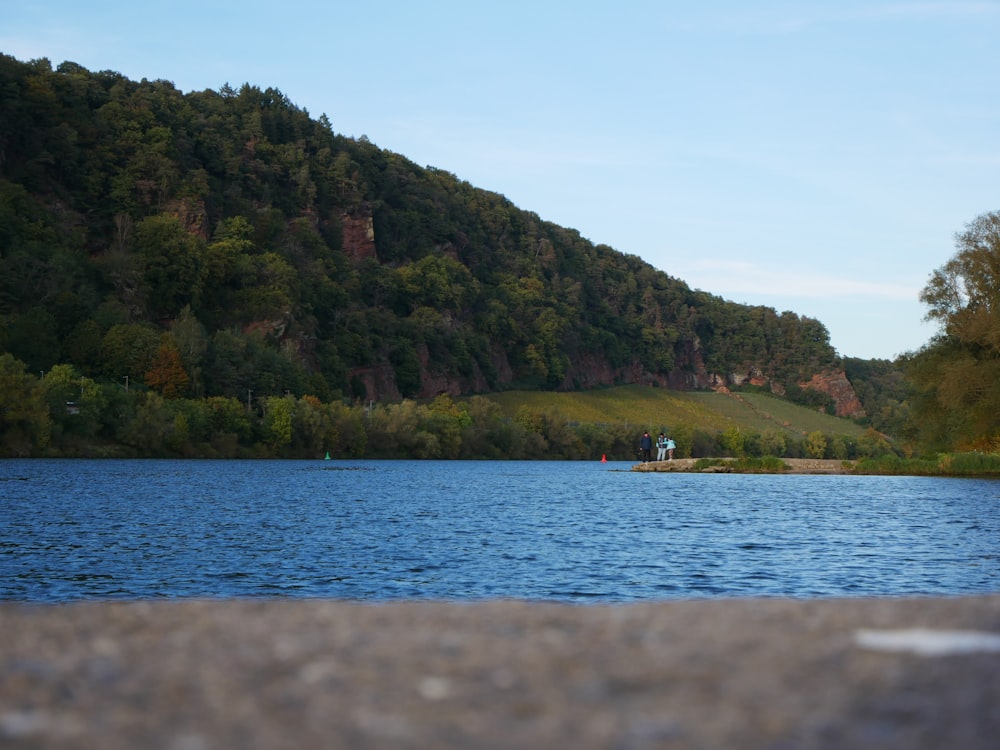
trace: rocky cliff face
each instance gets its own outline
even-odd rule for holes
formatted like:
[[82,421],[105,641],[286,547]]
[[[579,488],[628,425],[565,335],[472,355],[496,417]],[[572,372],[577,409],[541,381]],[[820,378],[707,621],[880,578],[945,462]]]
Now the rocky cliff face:
[[585,353],[570,363],[565,377],[560,385],[559,390],[572,390],[593,388],[602,386],[627,384],[650,385],[669,388],[669,376],[662,374],[649,372],[636,360],[623,367],[613,367],[604,356],[594,353]]
[[341,215],[342,231],[342,245],[345,253],[351,258],[356,261],[368,258],[377,258],[375,240],[375,236],[372,206],[367,203],[361,203],[350,212],[345,212]]
[[[748,384],[768,388],[777,395],[784,395],[785,389],[782,384],[772,380],[757,366],[749,367],[746,372],[714,373],[707,371],[695,343],[684,346],[690,359],[682,357],[678,367],[666,374],[650,372],[637,360],[622,367],[615,367],[597,353],[585,353],[571,363],[559,390],[573,390],[618,385],[636,384],[681,390],[701,390],[708,389],[725,392],[730,388]],[[421,386],[417,398],[432,398],[442,393],[457,396],[473,393],[486,393],[514,381],[514,373],[502,348],[494,345],[490,355],[490,364],[495,374],[495,382],[491,384],[477,365],[470,377],[464,377],[436,366],[425,347],[420,347],[418,354]],[[800,387],[817,390],[834,399],[836,416],[850,418],[865,416],[865,412],[851,384],[842,370],[815,374],[809,381],[799,383]],[[401,397],[392,367],[386,364],[374,367],[357,369],[350,374],[364,384],[368,399],[398,401]]]
[[835,416],[852,418],[865,416],[865,411],[844,371],[820,373],[814,375],[811,380],[798,384],[802,387],[819,391],[827,395],[835,401]]

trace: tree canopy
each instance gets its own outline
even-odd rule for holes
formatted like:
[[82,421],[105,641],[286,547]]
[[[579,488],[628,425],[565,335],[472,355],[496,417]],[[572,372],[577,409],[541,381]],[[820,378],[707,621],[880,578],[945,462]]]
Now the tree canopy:
[[1000,211],[978,216],[956,235],[956,253],[947,263],[933,272],[920,297],[928,307],[927,319],[939,323],[939,331],[930,343],[908,361],[906,369],[916,388],[913,427],[923,443],[942,449],[954,448],[1000,450]]

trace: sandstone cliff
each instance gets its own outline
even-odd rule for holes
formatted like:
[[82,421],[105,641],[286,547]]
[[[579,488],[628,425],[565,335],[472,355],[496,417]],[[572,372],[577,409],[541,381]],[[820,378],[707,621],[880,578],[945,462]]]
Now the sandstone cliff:
[[839,371],[814,374],[811,380],[798,384],[802,387],[819,391],[827,395],[835,401],[835,416],[851,418],[865,416],[865,411],[853,387],[847,378],[845,372]]

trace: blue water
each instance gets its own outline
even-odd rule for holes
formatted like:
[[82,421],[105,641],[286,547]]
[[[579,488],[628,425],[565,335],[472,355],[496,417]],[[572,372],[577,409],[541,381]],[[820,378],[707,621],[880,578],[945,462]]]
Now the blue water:
[[1000,591],[1000,481],[893,477],[653,474],[628,472],[630,464],[583,462],[0,460],[0,599],[39,602],[103,599],[210,597],[321,597],[360,600],[516,598],[578,602],[604,602],[726,596],[792,596],[949,595]]

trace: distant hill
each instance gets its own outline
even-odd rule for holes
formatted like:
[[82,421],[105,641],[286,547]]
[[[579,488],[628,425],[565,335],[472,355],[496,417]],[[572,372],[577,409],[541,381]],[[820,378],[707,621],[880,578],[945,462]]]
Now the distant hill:
[[[166,397],[250,399],[282,394],[361,402],[509,391],[575,391],[628,383],[687,391],[753,386],[838,415],[860,417],[865,413],[821,322],[786,311],[737,304],[695,289],[635,257],[592,242],[438,168],[423,167],[366,141],[339,136],[325,116],[315,120],[276,90],[248,86],[183,94],[167,81],[133,81],[111,71],[92,72],[68,61],[55,68],[45,59],[26,63],[0,55],[0,352],[9,352],[33,374],[67,363],[87,377],[152,389]],[[694,410],[704,398],[676,395],[676,402]],[[710,403],[739,403],[727,396]]]

